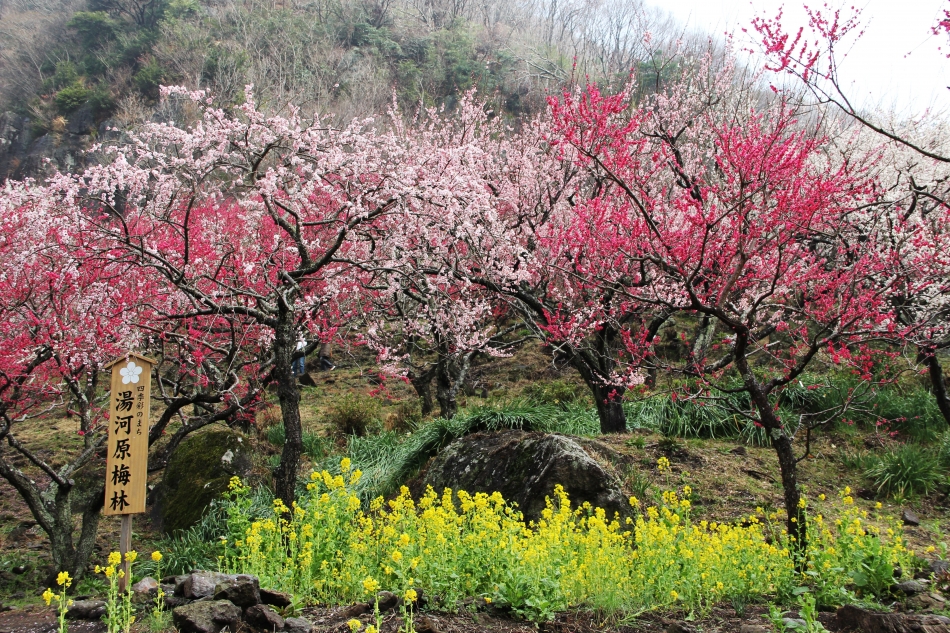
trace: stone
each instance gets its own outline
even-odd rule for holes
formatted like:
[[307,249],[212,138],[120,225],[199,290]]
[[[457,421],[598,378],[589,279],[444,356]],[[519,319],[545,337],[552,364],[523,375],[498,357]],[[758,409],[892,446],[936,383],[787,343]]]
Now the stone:
[[[563,485],[575,508],[588,501],[592,506],[603,508],[611,518],[616,512],[623,518],[632,516],[632,510],[622,492],[619,481],[590,456],[579,440],[563,435],[511,430],[493,433],[477,433],[455,440],[435,457],[424,478],[422,487],[429,485],[438,491],[447,487],[472,493],[498,491],[509,503],[516,503],[526,520],[538,520],[557,483]],[[596,451],[603,452],[611,449],[598,446]]]
[[186,529],[197,523],[211,502],[226,492],[232,476],[246,477],[252,466],[245,438],[238,432],[228,429],[211,429],[193,434],[186,438],[174,452],[168,462],[162,480],[152,492],[153,507],[152,512],[153,521],[167,534]]
[[66,129],[70,134],[79,135],[89,135],[96,127],[92,107],[88,105],[85,105],[69,114],[67,118],[67,124]]
[[218,633],[226,627],[233,633],[241,621],[242,612],[240,608],[228,601],[222,600],[220,601],[207,601],[195,602],[172,610],[173,622],[179,633]]
[[771,628],[762,625],[742,624],[739,630],[739,633],[771,633]]
[[381,613],[395,609],[398,607],[400,600],[394,593],[387,591],[380,591],[376,597],[376,605]]
[[928,570],[929,574],[938,575],[946,574],[950,573],[950,561],[946,560],[935,559],[931,561],[928,566]]
[[256,576],[241,574],[228,577],[218,582],[214,589],[213,596],[215,600],[228,600],[234,604],[245,609],[261,603],[261,599],[259,587],[259,580]]
[[293,597],[291,594],[269,589],[260,589],[260,599],[261,603],[282,608],[292,605]]
[[694,633],[694,629],[683,623],[678,622],[674,622],[666,627],[665,633]]
[[895,593],[902,593],[906,595],[914,595],[926,591],[926,587],[920,582],[916,580],[908,580],[891,585],[891,591]]
[[153,595],[151,594],[156,594],[159,587],[158,581],[151,577],[145,577],[131,586],[134,593]]
[[[373,607],[367,603],[356,603],[347,607],[341,611],[339,617],[345,619],[357,618],[360,616],[373,611]],[[383,610],[381,606],[380,608],[381,612]]]
[[950,618],[942,616],[898,613],[880,613],[869,611],[853,605],[846,605],[839,608],[836,613],[836,630],[851,631],[859,631],[863,633],[950,633]]
[[783,617],[782,621],[787,631],[788,630],[807,630],[807,622],[803,619],[797,618]]
[[747,450],[745,446],[740,445],[736,447],[729,451],[731,455],[742,456],[747,456]]
[[176,588],[175,594],[191,600],[213,596],[217,584],[228,578],[228,575],[214,572],[200,571],[196,571],[188,575]]
[[66,619],[91,620],[100,620],[105,614],[106,603],[101,600],[75,600],[66,612]]
[[911,526],[920,526],[920,520],[916,514],[910,510],[904,509],[901,516],[904,525]]
[[313,626],[307,619],[296,617],[291,617],[285,619],[284,631],[288,633],[312,633]]
[[442,629],[435,618],[423,614],[418,616],[414,620],[413,625],[416,633],[442,633]]
[[311,374],[307,372],[298,377],[299,383],[304,386],[316,387],[318,384]]
[[244,615],[245,622],[259,629],[267,631],[272,631],[283,630],[285,626],[285,620],[275,611],[269,605],[257,604],[246,608]]

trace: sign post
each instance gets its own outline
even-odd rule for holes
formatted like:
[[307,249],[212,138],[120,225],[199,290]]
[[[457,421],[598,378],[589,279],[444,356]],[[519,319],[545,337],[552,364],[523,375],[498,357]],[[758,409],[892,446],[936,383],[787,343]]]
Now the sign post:
[[151,370],[157,361],[135,353],[130,353],[109,363],[106,368],[111,367],[110,413],[108,435],[104,516],[122,515],[120,542],[121,569],[124,573],[119,580],[119,590],[124,592],[129,576],[129,566],[125,556],[131,548],[132,524],[132,514],[145,512],[149,423]]

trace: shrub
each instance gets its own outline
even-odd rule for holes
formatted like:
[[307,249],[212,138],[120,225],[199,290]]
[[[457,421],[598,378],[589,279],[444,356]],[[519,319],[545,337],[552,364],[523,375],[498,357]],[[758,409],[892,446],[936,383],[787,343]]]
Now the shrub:
[[380,405],[375,399],[352,394],[347,394],[331,404],[324,416],[325,422],[333,429],[342,435],[362,437],[380,424]]
[[57,92],[54,98],[54,101],[59,112],[63,114],[69,114],[84,105],[92,94],[92,91],[87,88],[78,81]]
[[877,462],[868,469],[865,474],[871,481],[879,494],[901,498],[931,493],[942,479],[940,464],[937,454],[929,448],[914,444],[905,444],[887,452]]

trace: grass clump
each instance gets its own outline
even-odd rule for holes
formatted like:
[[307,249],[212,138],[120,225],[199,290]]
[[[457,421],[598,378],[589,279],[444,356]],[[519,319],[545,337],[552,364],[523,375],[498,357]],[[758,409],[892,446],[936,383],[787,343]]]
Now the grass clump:
[[874,487],[879,494],[900,499],[928,494],[933,491],[945,480],[938,453],[927,447],[915,444],[903,444],[884,453],[865,472],[865,476],[872,481]]

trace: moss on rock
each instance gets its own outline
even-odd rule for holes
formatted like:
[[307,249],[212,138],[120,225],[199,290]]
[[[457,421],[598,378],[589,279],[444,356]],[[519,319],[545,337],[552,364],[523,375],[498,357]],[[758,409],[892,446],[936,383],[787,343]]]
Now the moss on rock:
[[186,529],[197,523],[210,503],[225,492],[232,476],[245,477],[252,467],[243,435],[228,429],[212,429],[197,433],[184,441],[173,454],[165,470],[162,481],[156,493],[155,515],[165,533]]

